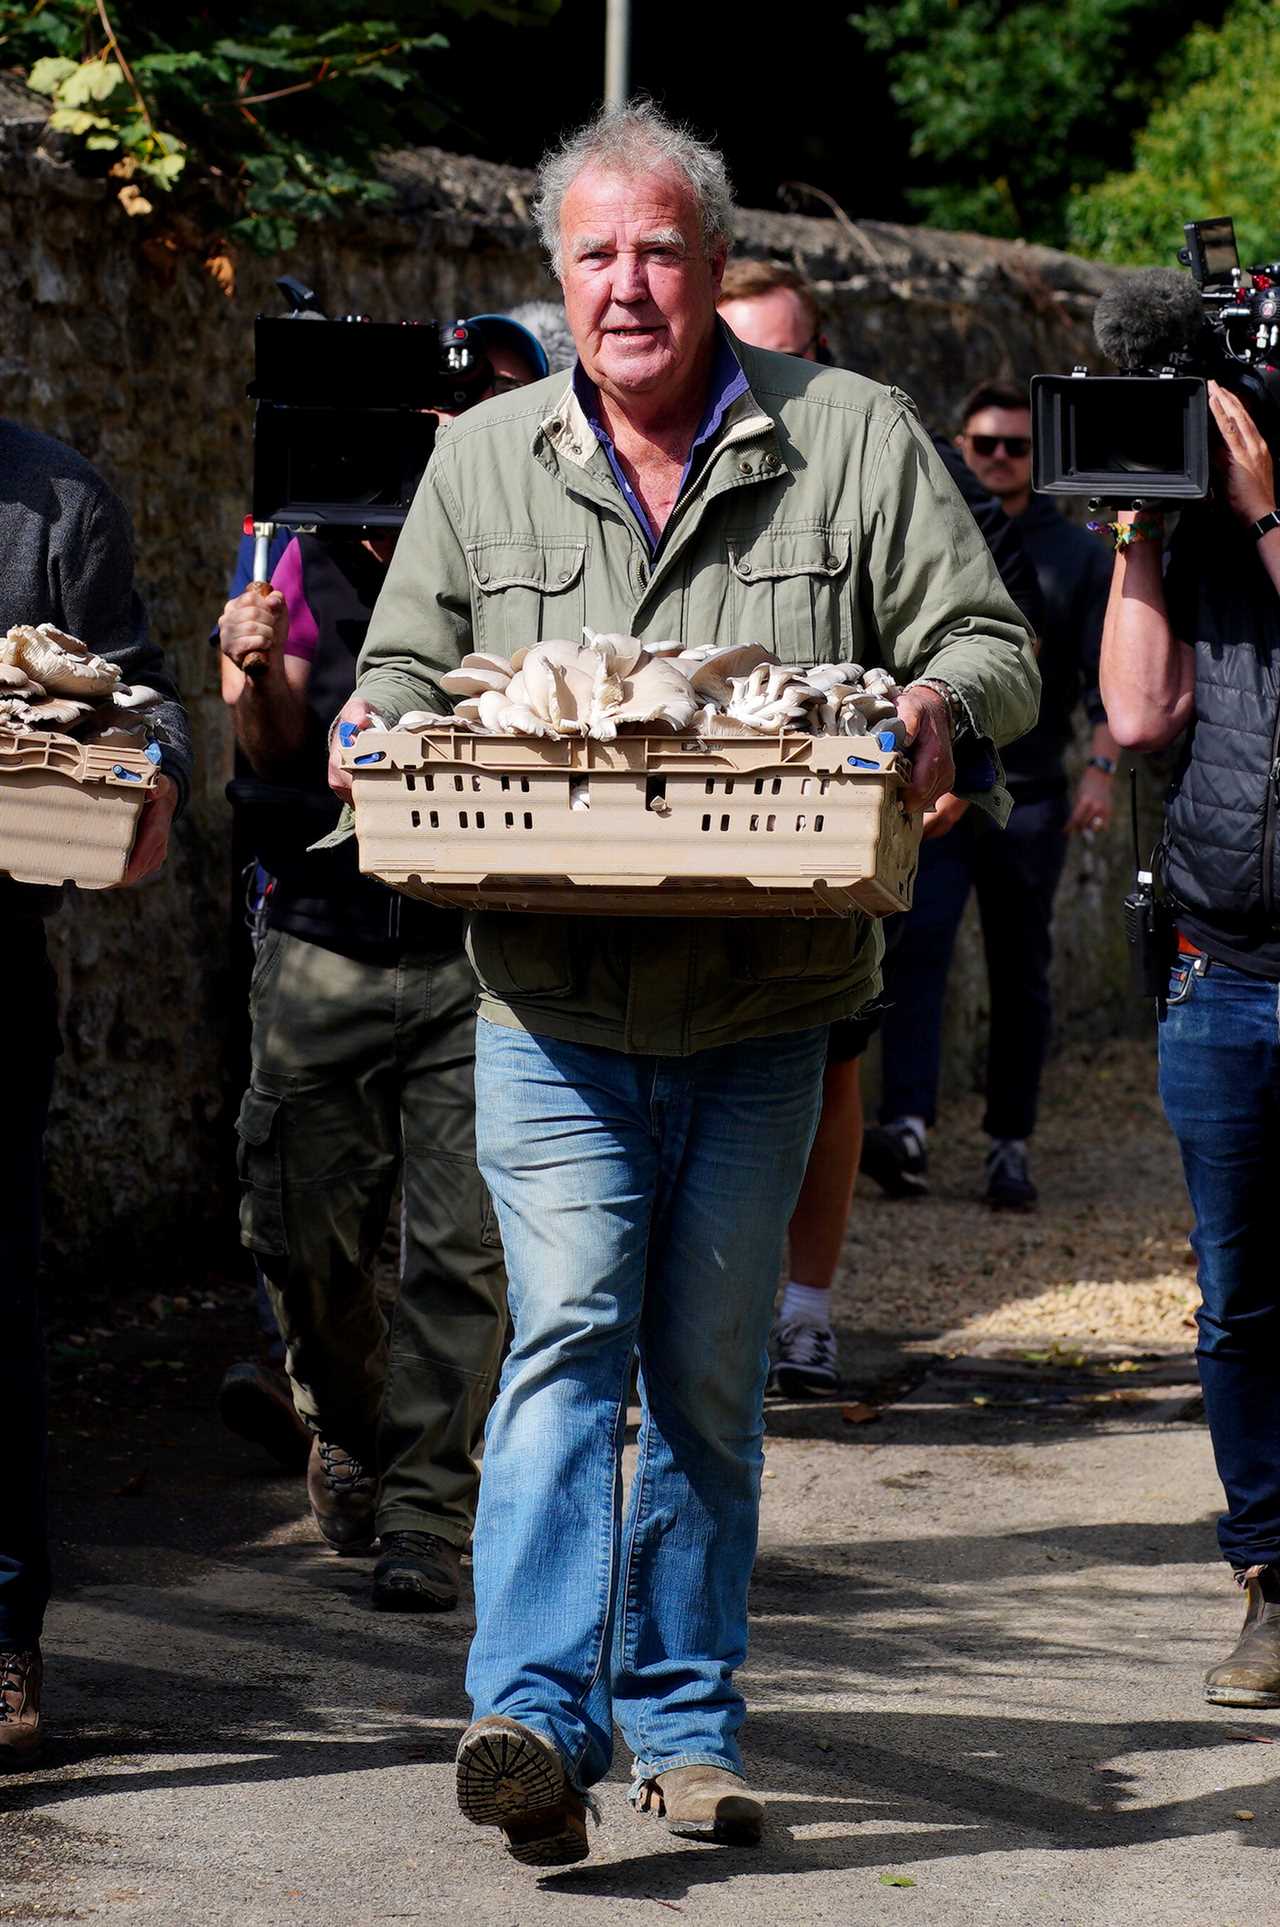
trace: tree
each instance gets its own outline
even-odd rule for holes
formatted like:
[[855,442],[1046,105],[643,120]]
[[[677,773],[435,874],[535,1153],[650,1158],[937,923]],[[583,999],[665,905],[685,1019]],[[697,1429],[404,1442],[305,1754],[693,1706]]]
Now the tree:
[[131,213],[150,214],[151,196],[176,189],[232,235],[267,253],[292,245],[299,224],[354,204],[387,200],[392,192],[375,174],[378,150],[428,139],[448,118],[447,105],[430,81],[447,42],[441,23],[478,14],[520,25],[553,15],[559,0],[390,0],[378,16],[363,16],[342,0],[241,0],[183,8],[164,0],[0,0],[0,61],[53,101],[51,130],[71,142],[85,163],[120,181],[120,200]]
[[1070,240],[1081,251],[1119,262],[1167,263],[1182,239],[1182,222],[1213,215],[1233,215],[1243,262],[1268,260],[1280,255],[1280,15],[1273,0],[1235,0],[1219,28],[1199,27],[1191,33],[1179,51],[1160,104],[1136,139],[1130,168],[1071,198],[1068,217]]
[[910,151],[916,177],[908,198],[920,218],[934,225],[1066,245],[1068,200],[1073,186],[1091,185],[1128,160],[1133,131],[1143,123],[1153,76],[1196,18],[1221,14],[1222,6],[1200,0],[886,0],[850,17],[870,52],[886,60],[892,97],[912,128]]

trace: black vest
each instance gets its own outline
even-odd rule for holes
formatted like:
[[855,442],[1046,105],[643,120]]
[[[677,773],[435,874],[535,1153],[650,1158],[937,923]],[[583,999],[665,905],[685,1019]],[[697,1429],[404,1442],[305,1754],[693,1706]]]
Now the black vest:
[[1161,863],[1165,885],[1190,932],[1209,952],[1271,974],[1280,966],[1280,870],[1277,865],[1277,812],[1280,798],[1280,599],[1263,566],[1251,536],[1221,510],[1210,508],[1186,514],[1175,536],[1167,587],[1173,632],[1196,649],[1195,713],[1167,799]]
[[348,956],[376,963],[394,962],[407,948],[441,954],[462,948],[462,914],[421,904],[360,873],[356,840],[350,839],[333,850],[317,851],[309,847],[336,826],[340,806],[327,785],[328,726],[356,687],[358,657],[386,570],[357,540],[328,541],[304,534],[298,537],[305,598],[316,622],[318,638],[306,692],[308,723],[305,743],[290,767],[271,781],[255,775],[241,762],[229,792],[242,816],[245,833],[262,866],[276,879],[268,910],[268,924]]

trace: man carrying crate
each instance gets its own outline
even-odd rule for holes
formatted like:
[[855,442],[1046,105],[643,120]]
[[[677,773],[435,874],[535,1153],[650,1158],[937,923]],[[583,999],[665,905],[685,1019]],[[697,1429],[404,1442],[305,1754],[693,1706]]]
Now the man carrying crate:
[[[0,875],[0,993],[15,1016],[6,1045],[8,1079],[0,1157],[5,1238],[0,1267],[0,1313],[4,1316],[6,1380],[0,1403],[0,1464],[4,1467],[0,1524],[0,1772],[27,1762],[40,1745],[43,1671],[40,1638],[50,1587],[45,1487],[46,1441],[44,1375],[37,1275],[40,1245],[43,1138],[59,1043],[54,980],[46,949],[44,917],[57,906],[59,892],[15,883]],[[162,774],[144,809],[123,882],[136,883],[163,865],[174,808],[189,786],[190,750],[187,723],[133,585],[133,546],[127,517],[119,500],[90,465],[62,443],[8,421],[0,421],[0,636],[14,625],[47,622],[78,637],[120,668],[126,681],[146,684],[165,699],[148,714],[160,746]]]
[[[508,1262],[513,1339],[489,1425],[473,1553],[478,1624],[467,1673],[475,1717],[458,1750],[459,1802],[468,1819],[500,1827],[515,1858],[541,1866],[585,1856],[585,1791],[608,1770],[615,1721],[635,1754],[632,1801],[679,1833],[749,1843],[760,1837],[763,1807],[747,1790],[736,1737],[746,1711],[733,1677],[746,1652],[747,1590],[756,1545],[768,1331],[783,1242],[818,1115],[829,1022],[856,1012],[878,989],[880,941],[868,920],[696,921],[481,914],[472,919],[468,944],[481,986],[476,1062],[478,1159],[497,1206]],[[714,312],[733,215],[722,157],[644,105],[606,112],[543,161],[539,213],[579,355],[575,371],[471,412],[433,461],[415,500],[367,636],[356,694],[339,715],[360,729],[427,705],[446,710],[438,679],[475,646],[501,651],[592,627],[690,643],[764,640],[790,662],[885,662],[903,684],[915,808],[957,782],[998,815],[1008,808],[993,747],[1031,726],[1039,687],[1027,631],[906,398],[853,375],[739,345]],[[641,1360],[639,1463],[625,1522],[620,1519],[619,1466],[633,1351]],[[952,742],[963,736],[975,783],[956,776]],[[330,782],[345,796],[351,783],[335,751]]]

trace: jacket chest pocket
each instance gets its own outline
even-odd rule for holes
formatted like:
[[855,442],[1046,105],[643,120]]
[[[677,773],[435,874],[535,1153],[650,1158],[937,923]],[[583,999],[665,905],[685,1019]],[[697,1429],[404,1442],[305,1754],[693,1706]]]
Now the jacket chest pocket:
[[762,643],[785,662],[806,663],[843,660],[848,657],[852,641],[850,581],[850,537],[847,531],[778,527],[757,534],[727,537],[733,643]]
[[473,624],[476,643],[490,646],[504,653],[550,639],[579,640],[585,617],[584,570],[587,542],[569,539],[536,541],[526,536],[484,539],[465,547],[470,575]]

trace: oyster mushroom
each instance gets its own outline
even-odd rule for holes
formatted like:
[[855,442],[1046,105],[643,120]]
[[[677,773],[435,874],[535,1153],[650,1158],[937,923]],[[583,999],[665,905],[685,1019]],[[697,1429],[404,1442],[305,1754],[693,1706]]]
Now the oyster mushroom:
[[7,636],[4,660],[22,668],[51,694],[84,699],[110,694],[122,680],[118,667],[93,654],[85,645],[46,624],[35,628],[22,624],[10,629]]

